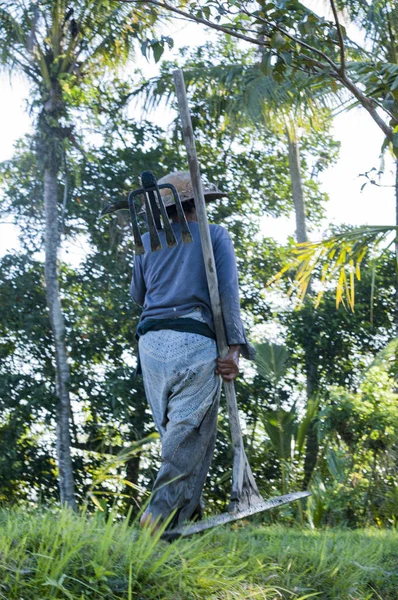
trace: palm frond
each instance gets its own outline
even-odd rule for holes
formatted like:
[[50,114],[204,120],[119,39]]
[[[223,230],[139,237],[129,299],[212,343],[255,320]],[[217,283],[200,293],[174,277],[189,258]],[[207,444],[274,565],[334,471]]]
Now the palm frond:
[[[281,82],[275,79],[272,68],[267,68],[263,62],[259,62],[257,55],[250,56],[240,55],[238,62],[226,62],[216,65],[206,56],[199,55],[191,58],[184,64],[184,77],[187,88],[206,94],[209,110],[213,118],[227,118],[236,128],[249,121],[256,126],[263,126],[274,131],[284,132],[286,120],[293,120],[303,127],[316,127],[326,119],[325,111],[329,110],[328,102],[324,99],[329,97],[323,83],[322,93],[317,89],[316,80],[298,72],[291,78],[287,78]],[[169,104],[174,96],[174,87],[172,71],[178,64],[169,62],[163,65],[161,75],[144,82],[136,91],[135,96],[144,97],[144,112],[155,109],[163,101]],[[330,90],[330,95],[336,94],[336,90]]]
[[317,297],[316,306],[318,306],[326,289],[326,285],[333,283],[336,289],[336,306],[347,305],[353,312],[355,304],[355,280],[361,280],[361,265],[365,257],[372,249],[374,253],[380,250],[380,245],[385,242],[393,232],[394,238],[389,242],[388,247],[397,239],[398,226],[362,226],[340,234],[334,235],[325,240],[318,242],[309,242],[297,244],[294,250],[294,258],[278,273],[267,284],[277,281],[291,270],[295,271],[294,280],[298,290],[299,299],[303,301],[307,291],[309,283],[316,271],[320,270],[320,289]]
[[22,69],[25,64],[25,57],[23,52],[21,57],[21,50],[25,51],[26,47],[28,29],[26,28],[27,16],[25,11],[20,20],[15,16],[6,7],[7,3],[0,1],[0,67],[6,68],[11,71],[14,67]]
[[[10,11],[5,9],[6,3],[4,2],[0,2],[0,32],[2,40],[11,42],[12,41],[24,45],[26,38],[26,31],[18,20],[12,15]],[[25,21],[25,18],[22,20]]]

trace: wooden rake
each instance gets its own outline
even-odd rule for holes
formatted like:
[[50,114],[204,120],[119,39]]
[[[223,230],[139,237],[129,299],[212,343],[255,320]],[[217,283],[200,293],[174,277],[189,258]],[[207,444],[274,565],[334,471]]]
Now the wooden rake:
[[[245,453],[239,418],[234,382],[223,381],[224,391],[227,405],[233,450],[232,485],[228,513],[213,516],[205,520],[188,525],[177,527],[164,533],[162,537],[169,540],[191,535],[199,532],[292,502],[310,495],[307,491],[293,493],[265,500],[259,493],[252,471]],[[183,72],[179,69],[174,71],[174,80],[184,141],[186,147],[190,174],[192,185],[206,272],[219,354],[222,358],[226,356],[229,350],[226,336],[218,286],[217,274],[208,221],[192,125],[184,81]]]
[[[195,534],[205,530],[283,505],[310,495],[307,491],[292,493],[266,500],[260,495],[244,449],[234,382],[223,381],[228,413],[233,453],[232,485],[228,512],[200,521],[174,528],[163,533],[162,539],[170,540]],[[182,70],[177,70],[173,72],[184,141],[186,146],[191,179],[207,278],[219,355],[224,358],[229,350],[226,336],[218,286],[217,274],[197,155]],[[131,217],[136,251],[140,253],[144,251],[133,198],[141,194],[145,196],[145,207],[152,250],[161,250],[161,245],[158,230],[162,228],[160,221],[162,215],[167,245],[172,247],[176,242],[159,189],[169,188],[174,196],[182,232],[182,241],[186,243],[192,240],[178,193],[175,187],[169,184],[158,185],[152,172],[146,170],[141,177],[143,187],[130,193],[128,200],[110,204],[102,211],[102,215],[111,213],[121,208],[129,208]]]

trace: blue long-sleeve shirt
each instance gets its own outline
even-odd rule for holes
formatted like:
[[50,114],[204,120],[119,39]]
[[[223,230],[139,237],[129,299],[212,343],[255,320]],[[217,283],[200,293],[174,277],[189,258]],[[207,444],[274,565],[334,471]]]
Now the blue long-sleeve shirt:
[[[141,322],[148,318],[165,319],[182,316],[199,307],[206,322],[214,332],[214,327],[198,225],[197,221],[188,223],[194,242],[186,244],[182,244],[180,226],[177,222],[172,224],[178,243],[177,247],[167,248],[164,231],[158,232],[164,249],[157,252],[150,251],[149,233],[142,236],[146,254],[135,256],[130,292],[134,301],[143,307]],[[253,350],[247,341],[240,314],[238,278],[234,248],[229,234],[225,228],[217,225],[210,225],[210,233],[215,259],[221,303],[228,345],[241,345],[242,355],[247,358],[253,358]]]

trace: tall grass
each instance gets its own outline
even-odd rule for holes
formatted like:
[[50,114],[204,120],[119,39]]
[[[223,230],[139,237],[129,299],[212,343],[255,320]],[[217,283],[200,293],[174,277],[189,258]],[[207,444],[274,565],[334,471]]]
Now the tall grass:
[[128,525],[127,520],[118,521],[115,515],[77,516],[68,511],[25,511],[17,509],[0,511],[0,597],[9,600],[40,600],[50,598],[77,600],[93,599],[162,600],[210,599],[215,600],[263,598],[269,600],[317,597],[323,600],[365,600],[369,599],[398,600],[398,534],[390,531],[317,531],[297,530],[274,526],[269,527],[239,526],[211,531],[203,535],[170,544]]

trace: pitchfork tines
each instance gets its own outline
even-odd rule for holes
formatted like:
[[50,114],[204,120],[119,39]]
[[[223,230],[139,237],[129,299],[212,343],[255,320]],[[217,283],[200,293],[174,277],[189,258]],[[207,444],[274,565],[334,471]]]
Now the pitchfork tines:
[[167,188],[172,192],[177,212],[178,220],[180,224],[183,243],[188,243],[193,241],[178,192],[174,185],[168,183],[158,184],[156,179],[152,171],[144,171],[141,175],[141,179],[142,187],[129,193],[128,199],[111,203],[104,208],[101,213],[101,217],[121,209],[129,209],[133,232],[135,250],[137,254],[143,254],[145,251],[138,222],[136,208],[134,200],[138,196],[144,196],[143,211],[146,215],[148,230],[150,238],[150,247],[152,251],[157,251],[162,249],[160,237],[158,232],[164,230],[166,242],[168,247],[172,247],[178,244],[167,211],[164,200],[160,192],[161,189]]

